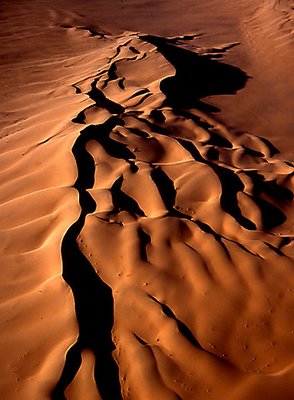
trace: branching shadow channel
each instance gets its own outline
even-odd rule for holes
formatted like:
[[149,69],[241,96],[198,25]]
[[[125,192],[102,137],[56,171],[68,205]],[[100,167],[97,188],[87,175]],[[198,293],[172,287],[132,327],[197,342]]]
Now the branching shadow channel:
[[104,125],[84,129],[73,147],[73,153],[75,157],[78,169],[78,177],[74,186],[79,191],[81,210],[79,218],[70,228],[64,237],[61,250],[63,261],[63,277],[72,289],[75,300],[76,314],[79,325],[79,337],[76,343],[68,352],[64,369],[61,377],[52,395],[52,400],[65,400],[64,391],[73,379],[81,363],[81,351],[85,348],[91,349],[96,356],[95,379],[100,393],[104,399],[115,400],[121,400],[118,368],[112,356],[114,345],[112,341],[111,332],[113,324],[113,298],[111,289],[101,280],[79,248],[76,239],[84,225],[86,215],[95,210],[95,202],[85,189],[93,187],[94,172],[95,168],[93,159],[86,150],[85,146],[88,141],[107,135],[117,122],[115,118],[108,120]]

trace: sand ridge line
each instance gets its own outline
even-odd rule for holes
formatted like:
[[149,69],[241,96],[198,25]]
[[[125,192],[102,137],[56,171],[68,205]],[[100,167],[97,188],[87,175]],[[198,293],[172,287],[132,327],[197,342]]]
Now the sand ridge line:
[[[92,136],[82,131],[75,143],[73,149],[73,153],[77,162],[78,176],[74,186],[79,191],[79,200],[81,208],[81,213],[78,219],[70,228],[64,237],[61,250],[63,261],[63,277],[72,289],[75,299],[77,317],[79,324],[79,337],[68,353],[63,373],[52,395],[53,399],[59,399],[77,372],[81,362],[81,353],[87,348],[92,350],[96,358],[95,371],[95,378],[102,396],[119,399],[119,384],[117,378],[117,368],[111,356],[113,345],[110,335],[110,331],[112,323],[112,299],[110,289],[93,271],[91,266],[78,248],[76,240],[84,224],[86,215],[95,209],[93,201],[86,190],[92,186],[91,168],[93,163],[85,150],[85,144],[90,140]],[[101,131],[106,131],[112,128],[113,122],[109,121],[100,126]],[[95,322],[99,316],[99,327]],[[91,317],[94,309],[95,315]]]
[[[141,398],[133,379],[139,379],[148,394],[148,383],[144,377],[129,370],[126,351],[133,348],[136,354],[148,348],[155,365],[149,370],[157,391],[168,398],[194,398],[196,392],[202,396],[194,381],[197,372],[191,372],[191,380],[181,388],[176,384],[171,384],[171,376],[166,374],[166,368],[172,361],[175,372],[187,368],[186,357],[168,361],[172,355],[166,353],[169,339],[164,334],[155,348],[148,333],[138,326],[132,317],[127,325],[122,316],[130,313],[129,306],[121,296],[125,290],[127,298],[134,299],[133,306],[140,308],[144,293],[157,300],[168,312],[166,323],[173,316],[184,329],[184,333],[173,329],[173,337],[180,335],[183,348],[186,339],[193,337],[193,348],[198,341],[202,350],[218,360],[227,359],[228,369],[221,363],[220,372],[228,383],[233,376],[242,382],[259,373],[269,375],[264,368],[284,368],[261,362],[254,368],[247,356],[239,358],[238,343],[232,342],[232,348],[216,336],[209,342],[191,309],[185,312],[179,307],[170,291],[181,293],[185,290],[192,291],[195,305],[199,302],[199,290],[204,296],[213,283],[215,293],[233,283],[247,299],[246,290],[263,293],[269,298],[270,289],[261,289],[262,263],[268,264],[269,257],[284,257],[284,269],[289,267],[281,248],[290,244],[280,240],[281,230],[276,237],[274,230],[286,221],[286,203],[292,201],[293,193],[284,184],[292,174],[290,166],[270,159],[274,149],[269,142],[250,134],[237,137],[207,114],[207,107],[197,98],[206,95],[203,91],[196,91],[195,102],[191,95],[189,108],[185,98],[175,99],[173,84],[179,87],[187,83],[183,65],[178,65],[177,47],[170,48],[165,39],[151,38],[159,50],[146,52],[145,42],[133,37],[123,48],[128,53],[128,46],[136,49],[114,65],[113,57],[109,59],[109,72],[105,66],[89,84],[91,89],[85,93],[96,103],[81,111],[72,122],[85,125],[73,149],[79,172],[75,186],[79,191],[82,211],[78,222],[66,236],[63,247],[63,257],[68,258],[67,252],[73,246],[82,267],[94,278],[95,270],[110,305],[114,300],[114,317],[111,317],[112,306],[107,307],[108,318],[113,321],[112,338],[116,346],[115,355],[119,368],[123,397]],[[77,316],[80,321],[81,338],[68,354],[66,366],[55,393],[61,393],[68,385],[79,365],[79,355],[90,333],[83,325],[82,313],[88,308],[83,305],[82,297],[76,297]],[[163,62],[163,68],[158,69],[160,76],[143,76],[143,86],[139,70],[147,71],[144,63],[152,63],[152,57]],[[101,376],[100,360],[96,358],[96,380],[100,394],[111,390],[106,381],[114,372]],[[72,277],[72,258],[64,270],[64,277],[77,294],[79,282]],[[251,302],[237,300],[240,315],[251,315]],[[203,56],[205,65],[225,73],[225,66],[209,62],[209,56]],[[235,263],[238,252],[244,264],[251,263],[252,267],[247,271]],[[140,91],[151,95],[130,105],[127,101],[137,98]],[[198,59],[181,48],[190,64],[191,58],[197,70]],[[238,320],[233,307],[228,309],[235,319],[236,328],[242,336]],[[114,365],[109,345],[106,366]],[[234,82],[233,89],[218,85],[215,90],[233,91],[237,89]],[[111,323],[101,343],[109,342]],[[144,50],[145,58],[133,57],[134,53],[140,54],[140,45]],[[271,337],[277,333],[270,322],[270,330],[266,333]],[[174,67],[169,67],[159,53],[167,57]],[[115,396],[119,396],[119,384],[116,376]],[[268,306],[268,302],[261,302],[262,314]],[[156,256],[156,249],[166,256],[162,259]],[[283,212],[280,207],[278,196],[282,196]],[[133,339],[138,342],[141,350],[137,350]],[[264,281],[265,287],[273,285],[270,281]],[[256,350],[261,344],[250,343]],[[151,310],[151,303],[146,304],[146,310]],[[206,255],[215,253],[211,260]],[[79,86],[75,84],[76,92],[80,92]],[[162,377],[157,381],[156,372]],[[252,162],[252,167],[248,169],[248,162]],[[185,251],[181,243],[184,237]],[[154,310],[154,322],[158,312]],[[212,304],[217,297],[211,296]],[[228,313],[226,306],[222,313]],[[127,283],[132,275],[132,283]],[[267,341],[264,346],[269,350]]]
[[[206,399],[250,400],[257,398],[292,400],[293,392],[293,167],[291,149],[291,56],[291,9],[289,1],[191,1],[138,1],[82,2],[35,0],[27,4],[3,0],[1,12],[2,95],[1,194],[1,278],[1,394],[6,400],[52,398],[52,392],[58,400],[129,398],[136,400]],[[262,6],[252,19],[252,12],[258,5]],[[116,383],[114,389],[105,375]],[[63,279],[62,272],[73,289]]]

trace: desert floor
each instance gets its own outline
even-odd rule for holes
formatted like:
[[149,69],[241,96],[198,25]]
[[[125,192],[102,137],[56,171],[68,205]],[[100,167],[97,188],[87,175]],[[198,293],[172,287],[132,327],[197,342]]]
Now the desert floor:
[[294,111],[293,3],[289,0],[122,0],[102,1],[36,0],[28,1],[2,0],[0,4],[0,107],[1,121],[0,144],[0,324],[0,399],[8,400],[292,400],[294,396],[294,209]]

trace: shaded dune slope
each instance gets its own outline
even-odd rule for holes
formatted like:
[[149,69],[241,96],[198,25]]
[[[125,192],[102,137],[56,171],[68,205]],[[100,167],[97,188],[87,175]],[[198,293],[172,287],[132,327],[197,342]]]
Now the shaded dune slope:
[[[83,127],[73,149],[79,173],[75,186],[80,194],[81,215],[79,220],[66,235],[63,243],[64,277],[73,290],[81,337],[68,355],[63,375],[55,393],[56,398],[63,398],[61,392],[74,396],[79,392],[81,371],[85,368],[79,353],[84,348],[90,348],[96,356],[95,378],[99,391],[94,398],[173,399],[217,398],[250,399],[260,394],[268,399],[292,398],[293,358],[292,235],[293,165],[273,158],[277,150],[268,140],[248,133],[237,137],[208,113],[212,109],[201,98],[214,94],[233,94],[245,85],[248,78],[244,72],[217,59],[230,48],[188,51],[186,38],[167,39],[153,36],[140,36],[129,33],[117,47],[116,52],[90,81],[74,83],[77,93],[84,92],[94,103],[80,112],[72,121]],[[114,365],[111,352],[115,346],[114,355],[118,368]],[[81,254],[74,250],[76,237]]]
[[[217,108],[209,104],[205,97],[215,95],[233,95],[244,87],[250,78],[243,70],[221,61],[222,56],[238,43],[231,43],[214,48],[196,47],[193,35],[166,38],[129,32],[116,36],[98,32],[92,27],[63,24],[61,28],[73,37],[77,32],[95,38],[99,51],[90,50],[84,59],[71,59],[86,67],[68,74],[66,93],[56,90],[39,105],[39,113],[14,126],[23,128],[1,140],[1,226],[3,254],[2,315],[11,336],[0,334],[1,348],[12,348],[2,356],[5,369],[0,387],[6,398],[70,400],[169,399],[209,399],[250,400],[257,398],[289,400],[293,398],[294,303],[293,296],[293,163],[275,158],[278,150],[268,139],[249,133],[238,135],[217,120]],[[67,119],[54,126],[57,110]],[[38,126],[34,134],[28,135],[31,126]]]

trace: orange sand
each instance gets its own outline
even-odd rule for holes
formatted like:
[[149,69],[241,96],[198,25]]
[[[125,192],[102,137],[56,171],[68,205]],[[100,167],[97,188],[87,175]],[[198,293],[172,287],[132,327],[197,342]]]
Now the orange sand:
[[290,400],[294,398],[294,388],[293,165],[293,8],[288,0],[252,1],[118,1],[33,1],[24,3],[4,0],[1,4],[1,64],[0,217],[1,223],[0,338],[1,360],[0,398],[7,400],[117,400],[122,399],[145,400],[221,400]]

